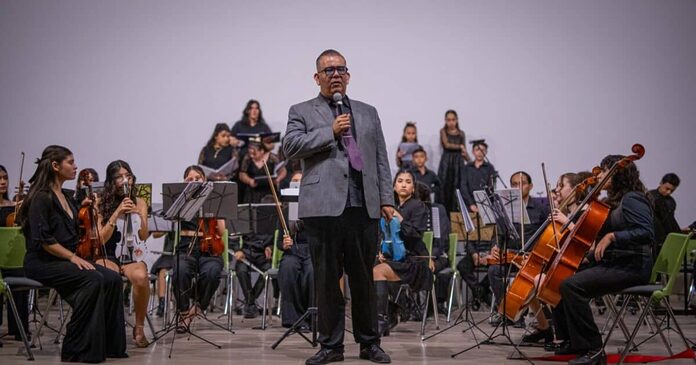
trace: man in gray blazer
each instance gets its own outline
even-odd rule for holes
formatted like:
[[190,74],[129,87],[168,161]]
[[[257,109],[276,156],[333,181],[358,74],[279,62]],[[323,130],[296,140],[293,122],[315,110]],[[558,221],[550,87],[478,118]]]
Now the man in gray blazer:
[[305,223],[315,275],[320,351],[305,362],[309,365],[324,364],[335,361],[343,361],[345,314],[344,297],[339,286],[339,280],[345,271],[350,281],[353,329],[355,341],[361,344],[360,358],[379,363],[390,363],[390,358],[380,347],[380,339],[377,329],[376,298],[373,283],[372,270],[378,246],[378,221],[381,214],[390,220],[394,212],[393,191],[385,142],[378,113],[374,107],[346,97],[346,88],[350,78],[344,57],[336,50],[325,50],[316,60],[317,71],[313,76],[320,89],[320,96],[291,107],[283,147],[287,158],[301,160],[303,175],[300,186],[299,216]]

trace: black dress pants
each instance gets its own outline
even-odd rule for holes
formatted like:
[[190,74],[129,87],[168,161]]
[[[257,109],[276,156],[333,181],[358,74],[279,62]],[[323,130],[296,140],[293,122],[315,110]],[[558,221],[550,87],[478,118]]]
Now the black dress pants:
[[[173,282],[176,287],[181,288],[180,297],[177,304],[180,311],[188,311],[191,299],[196,293],[198,302],[202,310],[207,310],[211,299],[220,282],[220,273],[224,265],[221,257],[209,256],[202,256],[198,257],[180,254],[179,261],[175,265],[173,275]],[[197,283],[195,288],[192,287],[192,280],[198,272]]]
[[344,346],[345,312],[345,301],[339,286],[339,280],[345,271],[348,277],[351,296],[353,330],[354,340],[364,346],[381,343],[377,329],[377,318],[376,297],[373,281],[373,266],[377,252],[378,236],[378,219],[371,219],[364,208],[346,208],[339,217],[323,217],[303,219],[310,247],[314,271],[317,301],[319,342],[323,348],[342,351]]
[[[244,295],[245,299],[247,305],[253,304],[258,297],[263,291],[265,283],[262,277],[260,276],[252,288],[251,273],[254,270],[243,262],[237,262],[235,269],[238,279]],[[262,251],[251,251],[244,248],[245,257],[248,261],[262,271],[267,271],[271,266],[271,262],[265,257],[265,253]]]
[[121,275],[107,268],[94,264],[96,270],[82,270],[69,261],[49,258],[42,258],[32,255],[26,255],[24,268],[26,276],[56,290],[60,295],[72,308],[72,314],[66,328],[66,332],[61,351],[61,360],[67,362],[102,362],[107,357],[126,357],[126,340]]
[[278,276],[278,283],[280,288],[282,304],[281,306],[282,318],[282,326],[289,327],[300,318],[311,305],[312,301],[314,281],[313,270],[308,245],[304,244],[297,245],[298,251],[306,251],[307,254],[300,256],[286,253],[280,262]]
[[578,351],[595,350],[602,348],[602,338],[593,316],[589,302],[592,298],[618,292],[628,287],[645,284],[649,278],[649,272],[646,277],[645,272],[628,270],[628,269],[599,265],[581,271],[570,277],[561,283],[560,290],[562,300],[559,304],[559,312],[554,313],[554,319],[560,319],[565,318],[565,326],[560,325],[562,336],[566,336],[570,341],[571,348]]

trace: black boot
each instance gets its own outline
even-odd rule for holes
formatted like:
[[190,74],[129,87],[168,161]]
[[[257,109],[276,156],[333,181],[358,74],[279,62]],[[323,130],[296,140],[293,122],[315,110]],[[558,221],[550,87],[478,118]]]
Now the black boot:
[[158,306],[156,311],[156,315],[161,318],[164,314],[165,300],[165,298],[159,298],[159,301]]
[[244,310],[244,318],[248,319],[252,319],[257,317],[259,315],[258,310],[255,303],[255,295],[254,297],[251,291],[250,291],[246,293],[246,302]]
[[388,336],[389,334],[388,300],[388,281],[375,281],[374,285],[376,294],[376,302],[378,317],[378,332],[381,337]]

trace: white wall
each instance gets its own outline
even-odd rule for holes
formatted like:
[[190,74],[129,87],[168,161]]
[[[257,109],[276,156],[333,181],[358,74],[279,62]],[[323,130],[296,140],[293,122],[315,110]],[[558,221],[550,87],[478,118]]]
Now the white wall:
[[80,167],[95,167],[102,175],[106,164],[117,157],[131,162],[140,182],[160,183],[179,180],[184,166],[194,163],[215,122],[235,122],[248,98],[260,99],[266,118],[275,130],[284,130],[289,105],[315,96],[319,92],[312,79],[315,56],[325,48],[337,48],[346,55],[352,75],[349,96],[375,105],[379,109],[392,157],[405,120],[418,121],[420,141],[429,147],[434,170],[440,154],[437,136],[446,108],[456,109],[468,138],[486,138],[490,145],[490,156],[504,177],[521,168],[530,172],[537,183],[534,191],[542,191],[540,164],[544,160],[553,179],[562,172],[589,169],[608,153],[628,153],[632,142],[644,143],[648,153],[639,164],[645,184],[654,188],[664,172],[675,171],[684,180],[676,195],[679,221],[684,225],[696,219],[696,173],[693,168],[696,104],[696,1],[420,1],[289,2],[285,1],[234,2],[224,1],[1,1],[0,5],[0,163],[9,167],[13,184],[17,178],[20,150],[35,158],[46,144],[63,144],[73,149]]

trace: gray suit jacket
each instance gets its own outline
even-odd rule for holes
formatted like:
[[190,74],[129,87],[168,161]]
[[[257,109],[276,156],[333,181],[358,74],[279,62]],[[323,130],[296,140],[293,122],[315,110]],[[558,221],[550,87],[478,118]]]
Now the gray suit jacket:
[[[346,205],[349,180],[349,161],[346,153],[338,148],[339,143],[334,137],[332,126],[334,118],[328,103],[319,95],[318,97],[292,106],[289,111],[289,118],[285,135],[283,139],[283,149],[288,158],[301,160],[303,175],[300,186],[299,207],[299,218],[340,216]],[[350,103],[357,142],[362,155],[364,166],[362,173],[363,189],[367,212],[371,218],[376,219],[380,217],[380,206],[387,205],[394,206],[392,182],[384,138],[379,117],[377,111],[373,106],[351,99]]]

